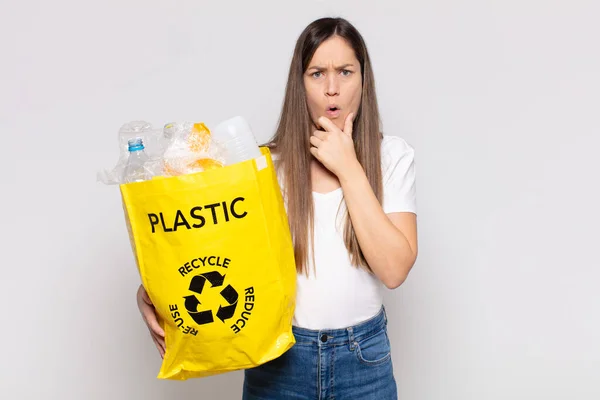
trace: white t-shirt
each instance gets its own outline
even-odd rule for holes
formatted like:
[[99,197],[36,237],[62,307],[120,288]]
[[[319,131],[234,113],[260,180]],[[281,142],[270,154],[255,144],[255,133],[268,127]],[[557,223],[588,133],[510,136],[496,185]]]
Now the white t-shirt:
[[[343,239],[345,208],[342,189],[340,188],[325,194],[313,192],[314,206],[314,254],[315,266],[312,265],[312,255],[308,255],[308,266],[309,276],[298,273],[297,278],[297,286],[296,309],[292,325],[313,330],[343,328],[360,323],[376,315],[381,309],[383,284],[373,275],[362,269],[351,265],[348,252]],[[392,136],[384,136],[381,147],[383,186],[383,208],[385,213],[404,212],[416,212],[416,196],[414,154],[413,148],[403,139]]]

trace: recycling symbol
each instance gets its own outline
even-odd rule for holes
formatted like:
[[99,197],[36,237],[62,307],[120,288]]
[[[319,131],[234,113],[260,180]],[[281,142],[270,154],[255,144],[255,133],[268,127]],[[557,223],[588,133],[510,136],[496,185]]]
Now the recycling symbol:
[[[190,282],[189,290],[195,294],[184,297],[185,301],[184,306],[191,318],[199,325],[211,323],[214,321],[212,310],[200,310],[201,303],[198,299],[196,295],[201,295],[207,281],[211,284],[211,288],[223,286],[225,276],[216,271],[199,274],[193,277]],[[236,309],[238,298],[238,293],[229,283],[220,293],[222,297],[228,304],[224,306],[220,305],[216,315],[224,324],[227,319],[232,318]]]

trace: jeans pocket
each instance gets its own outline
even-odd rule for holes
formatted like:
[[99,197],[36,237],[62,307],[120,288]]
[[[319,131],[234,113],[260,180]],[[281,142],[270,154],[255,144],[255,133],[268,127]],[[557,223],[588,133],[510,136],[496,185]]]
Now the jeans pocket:
[[389,339],[386,330],[382,329],[381,331],[371,336],[356,342],[355,343],[357,358],[361,363],[372,366],[382,364],[391,360],[391,349]]

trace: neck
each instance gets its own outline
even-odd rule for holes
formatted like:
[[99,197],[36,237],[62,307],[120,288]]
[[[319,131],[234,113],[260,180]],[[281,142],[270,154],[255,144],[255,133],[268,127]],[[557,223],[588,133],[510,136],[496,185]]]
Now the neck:
[[337,188],[340,186],[337,176],[330,171],[317,160],[313,158],[311,161],[311,172],[312,190],[319,192],[328,192]]

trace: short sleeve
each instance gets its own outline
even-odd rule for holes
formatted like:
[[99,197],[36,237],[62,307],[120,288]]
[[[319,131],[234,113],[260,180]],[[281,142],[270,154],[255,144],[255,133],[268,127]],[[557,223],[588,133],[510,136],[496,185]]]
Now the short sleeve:
[[397,212],[411,212],[416,214],[416,177],[414,153],[414,149],[404,140],[400,138],[391,136],[384,136],[382,143],[382,164],[383,196],[383,209],[386,214]]

